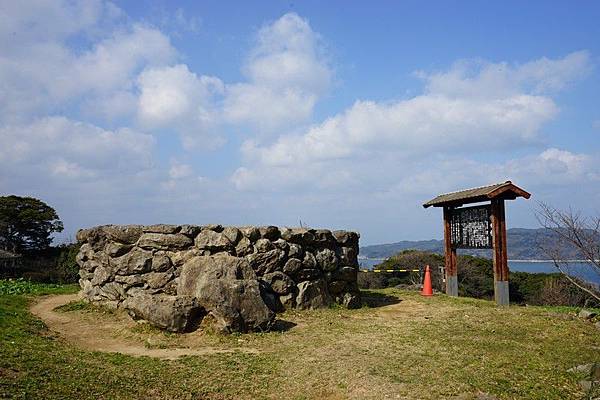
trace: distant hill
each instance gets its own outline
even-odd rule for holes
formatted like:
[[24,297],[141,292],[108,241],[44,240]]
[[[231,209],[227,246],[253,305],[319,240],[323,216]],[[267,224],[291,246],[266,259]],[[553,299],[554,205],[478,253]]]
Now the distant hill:
[[[544,229],[534,229],[515,228],[507,230],[508,259],[518,259],[525,260],[544,259],[548,258],[539,247],[538,243],[543,243],[552,239],[552,233]],[[426,240],[424,241],[402,241],[394,243],[377,245],[365,246],[360,248],[360,257],[377,258],[385,259],[403,250],[412,249],[427,251],[443,254],[443,240]],[[458,254],[465,254],[474,255],[491,258],[491,250],[479,250],[461,249]],[[581,258],[573,247],[565,244],[563,250],[563,254],[570,259],[576,259]]]

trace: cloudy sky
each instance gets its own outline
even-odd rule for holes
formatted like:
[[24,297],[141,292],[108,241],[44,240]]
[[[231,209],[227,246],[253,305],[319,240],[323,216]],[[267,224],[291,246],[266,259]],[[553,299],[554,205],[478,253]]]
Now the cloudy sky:
[[512,201],[508,208],[508,227],[535,227],[535,201],[600,213],[600,5],[596,2],[479,2],[395,2],[365,3],[340,1],[274,2],[117,2],[34,1],[0,1],[0,193],[36,196],[56,208],[66,227],[59,240],[70,239],[78,228],[105,223],[197,223],[298,225],[359,230],[362,244],[441,237],[441,211],[421,208],[422,203],[441,193],[510,179],[534,194],[531,200]]

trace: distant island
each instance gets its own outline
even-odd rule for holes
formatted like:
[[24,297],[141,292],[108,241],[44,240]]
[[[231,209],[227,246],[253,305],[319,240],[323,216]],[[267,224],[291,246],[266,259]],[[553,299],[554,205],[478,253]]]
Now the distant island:
[[[550,231],[543,229],[536,229],[514,228],[507,230],[508,257],[512,260],[546,260],[549,258],[540,247],[540,243],[548,242],[553,240],[553,235]],[[393,243],[376,245],[364,246],[360,248],[360,253],[359,258],[378,259],[385,259],[401,251],[411,249],[433,252],[439,254],[443,254],[443,240],[434,240],[412,241],[401,241]],[[568,259],[580,259],[581,257],[575,248],[566,244],[561,244],[563,255]],[[491,258],[491,250],[481,250],[461,249],[458,254],[464,254],[477,256]]]

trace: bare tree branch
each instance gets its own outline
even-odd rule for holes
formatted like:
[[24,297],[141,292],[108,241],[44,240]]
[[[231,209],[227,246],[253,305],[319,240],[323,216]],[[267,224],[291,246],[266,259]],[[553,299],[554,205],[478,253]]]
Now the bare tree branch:
[[584,259],[594,273],[600,276],[600,217],[591,219],[583,217],[580,212],[576,212],[571,209],[563,212],[544,203],[539,203],[536,212],[536,217],[540,225],[547,231],[551,233],[539,246],[553,262],[558,271],[564,275],[574,286],[600,301],[600,290],[573,277],[569,270],[569,259],[564,253],[567,244],[576,250],[576,254]]

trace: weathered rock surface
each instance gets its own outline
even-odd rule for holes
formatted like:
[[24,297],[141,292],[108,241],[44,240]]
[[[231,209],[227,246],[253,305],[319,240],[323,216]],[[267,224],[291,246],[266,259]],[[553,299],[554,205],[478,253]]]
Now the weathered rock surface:
[[204,285],[204,281],[211,280],[225,279],[230,280],[256,280],[256,275],[246,260],[237,257],[226,255],[220,255],[216,256],[202,256],[194,257],[184,264],[179,279],[178,294],[182,295],[193,296],[198,290],[198,285]]
[[278,271],[274,271],[276,272],[265,274],[261,279],[266,282],[271,290],[277,294],[282,295],[286,295],[292,292],[295,286],[294,281],[288,276],[282,272]]
[[275,314],[265,303],[261,296],[258,280],[238,280],[220,279],[212,281],[208,280],[199,285],[196,297],[201,305],[214,317],[223,331],[229,332],[268,331],[275,320]]
[[281,229],[273,226],[236,228],[219,225],[196,226],[159,224],[150,226],[128,225],[124,226],[106,225],[79,231],[76,236],[82,245],[76,259],[79,266],[80,283],[84,298],[113,307],[125,308],[133,317],[145,319],[156,326],[173,331],[181,331],[198,326],[201,319],[206,317],[200,326],[206,326],[210,320],[223,332],[242,332],[267,330],[273,325],[274,313],[291,308],[311,308],[326,307],[334,301],[349,308],[360,307],[360,294],[356,281],[358,266],[358,234],[352,232],[319,230],[305,228]]
[[142,248],[147,249],[158,249],[162,250],[177,249],[183,249],[192,245],[192,240],[188,236],[181,234],[173,234],[151,233],[144,233],[139,239],[137,245]]
[[195,246],[200,249],[204,249],[212,251],[222,251],[233,247],[231,240],[222,232],[217,232],[213,230],[207,229],[203,229],[200,233],[195,240]]
[[220,256],[198,257],[193,258],[184,265],[179,280],[178,295],[196,298],[199,304],[215,319],[221,330],[228,332],[244,332],[269,330],[274,320],[274,314],[263,301],[256,276],[246,260],[228,255],[218,255]]
[[125,275],[149,272],[152,268],[152,252],[138,248],[136,248],[125,255],[111,260],[109,264],[113,267],[112,269],[118,274]]
[[333,271],[337,268],[338,264],[338,260],[335,254],[332,250],[326,248],[321,250],[317,252],[315,257],[319,267],[324,271]]
[[198,305],[198,301],[194,297],[178,296],[166,296],[143,294],[141,293],[123,300],[123,306],[133,318],[147,320],[157,327],[174,332],[181,332],[188,331],[197,322],[197,318],[203,314],[204,310]]
[[314,281],[305,281],[297,285],[298,293],[296,300],[297,308],[302,309],[312,309],[326,307],[331,303],[331,299],[329,295],[325,281],[321,279]]
[[147,233],[173,234],[179,232],[181,229],[181,227],[177,225],[160,224],[156,224],[154,225],[146,226],[142,227],[142,232]]
[[284,254],[281,250],[277,249],[273,249],[264,253],[258,253],[252,254],[246,257],[250,265],[255,272],[259,275],[261,275],[275,271],[281,268],[283,264],[284,260]]

